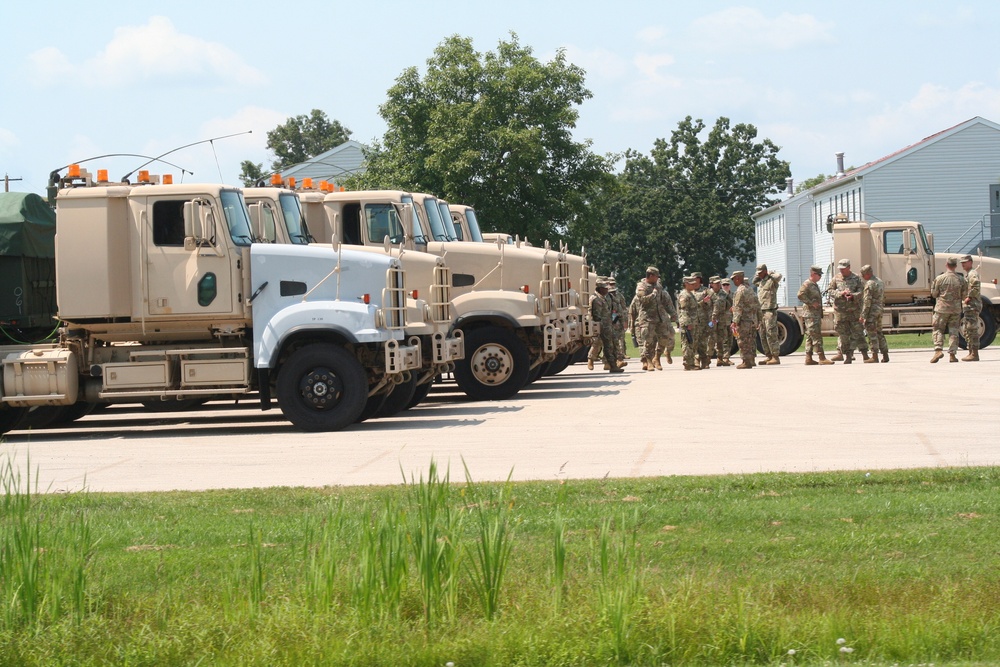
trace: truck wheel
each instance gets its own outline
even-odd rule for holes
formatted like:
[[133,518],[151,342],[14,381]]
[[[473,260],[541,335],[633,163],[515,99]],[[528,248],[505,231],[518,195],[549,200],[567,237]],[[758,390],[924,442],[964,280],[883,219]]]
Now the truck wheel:
[[778,311],[777,315],[778,323],[779,345],[779,355],[784,356],[789,355],[797,349],[802,341],[802,334],[799,329],[797,321],[792,317],[786,313]]
[[551,362],[543,362],[529,371],[529,373],[526,385],[532,384],[542,377],[546,375]]
[[396,384],[385,399],[380,409],[376,412],[375,417],[378,418],[391,417],[406,409],[414,395],[417,387],[417,378],[416,373],[411,373],[411,379],[407,382]]
[[527,383],[529,361],[527,347],[513,331],[493,326],[467,331],[465,337],[466,357],[456,363],[454,374],[459,388],[470,397],[476,400],[503,400],[513,396]]
[[564,353],[558,355],[549,365],[545,372],[546,376],[553,376],[558,374],[567,368],[573,355],[569,353]]
[[[992,312],[990,302],[983,297],[983,308],[980,313],[979,321],[980,341],[979,345],[980,349],[987,347],[993,342],[996,336],[997,330],[996,320]],[[967,342],[960,334],[959,343],[963,349],[967,349]]]
[[279,370],[276,385],[276,392],[279,405],[284,415],[298,428],[312,432],[340,430],[355,422],[362,413],[367,401],[368,385],[364,369],[355,357],[343,348],[328,344],[312,344],[301,348],[292,353]]
[[9,407],[5,408],[0,408],[0,435],[15,429],[17,425],[21,420],[27,410],[26,408]]
[[405,409],[411,409],[425,400],[429,393],[434,383],[440,380],[440,376],[437,376],[433,381],[425,383],[416,387],[413,396],[407,405]]

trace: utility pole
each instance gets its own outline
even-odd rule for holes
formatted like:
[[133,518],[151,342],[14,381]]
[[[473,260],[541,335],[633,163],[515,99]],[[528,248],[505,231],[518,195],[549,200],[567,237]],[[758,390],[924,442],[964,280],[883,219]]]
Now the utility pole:
[[8,174],[5,172],[4,181],[4,193],[9,192],[9,181],[21,181],[21,178],[10,178]]

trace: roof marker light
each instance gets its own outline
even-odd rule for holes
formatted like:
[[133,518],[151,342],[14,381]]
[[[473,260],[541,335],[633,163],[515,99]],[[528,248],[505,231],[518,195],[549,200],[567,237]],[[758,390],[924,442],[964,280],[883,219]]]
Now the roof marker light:
[[270,185],[276,187],[281,186],[283,182],[280,173],[273,173],[270,179]]
[[108,169],[97,169],[97,181],[103,183],[108,182]]
[[80,164],[72,164],[69,165],[67,174],[68,178],[80,178]]

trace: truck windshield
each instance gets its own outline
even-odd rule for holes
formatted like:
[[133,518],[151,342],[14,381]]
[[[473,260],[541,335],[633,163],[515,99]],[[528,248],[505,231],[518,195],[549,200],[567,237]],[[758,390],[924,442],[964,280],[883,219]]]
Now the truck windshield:
[[401,203],[405,205],[408,204],[412,207],[413,213],[412,219],[414,243],[423,245],[427,245],[428,239],[424,229],[424,224],[422,221],[423,215],[419,207],[414,206],[413,198],[408,195],[404,195],[401,199]]
[[253,240],[247,207],[241,192],[227,190],[223,190],[220,194],[223,210],[232,241],[238,246],[250,246]]
[[427,217],[428,222],[433,239],[442,242],[455,240],[453,234],[447,231],[441,218],[439,205],[436,198],[432,197],[426,197],[423,202]]
[[474,209],[468,206],[465,210],[465,216],[472,241],[480,243],[484,242],[482,235],[481,229],[478,222]]
[[308,244],[312,239],[304,222],[298,197],[290,193],[279,195],[279,201],[282,211],[285,225],[289,238],[293,244]]
[[446,226],[451,222],[451,228],[453,228],[453,235],[456,240],[463,241],[463,230],[460,223],[456,220],[453,220],[448,203],[439,200],[439,205],[441,212],[441,216]]

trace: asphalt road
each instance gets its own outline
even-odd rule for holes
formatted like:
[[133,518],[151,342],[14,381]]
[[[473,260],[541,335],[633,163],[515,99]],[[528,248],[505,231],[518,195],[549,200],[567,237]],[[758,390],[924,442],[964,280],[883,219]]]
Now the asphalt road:
[[1000,349],[988,348],[979,363],[929,364],[930,350],[893,351],[890,363],[804,367],[801,353],[783,358],[780,366],[683,372],[678,362],[659,372],[642,372],[636,359],[618,376],[574,365],[556,377],[543,378],[507,402],[470,402],[450,384],[434,389],[425,403],[395,418],[367,422],[338,433],[310,434],[296,431],[277,409],[261,413],[250,400],[239,405],[216,403],[185,413],[149,413],[136,406],[114,406],[62,428],[9,432],[0,443],[0,461],[12,460],[24,478],[30,467],[32,486],[43,492],[196,490],[228,488],[394,484],[426,473],[432,458],[455,479],[464,478],[463,460],[474,480],[521,480],[747,473],[775,471],[867,470],[924,467],[1000,465],[1000,410],[996,409],[1000,374]]

